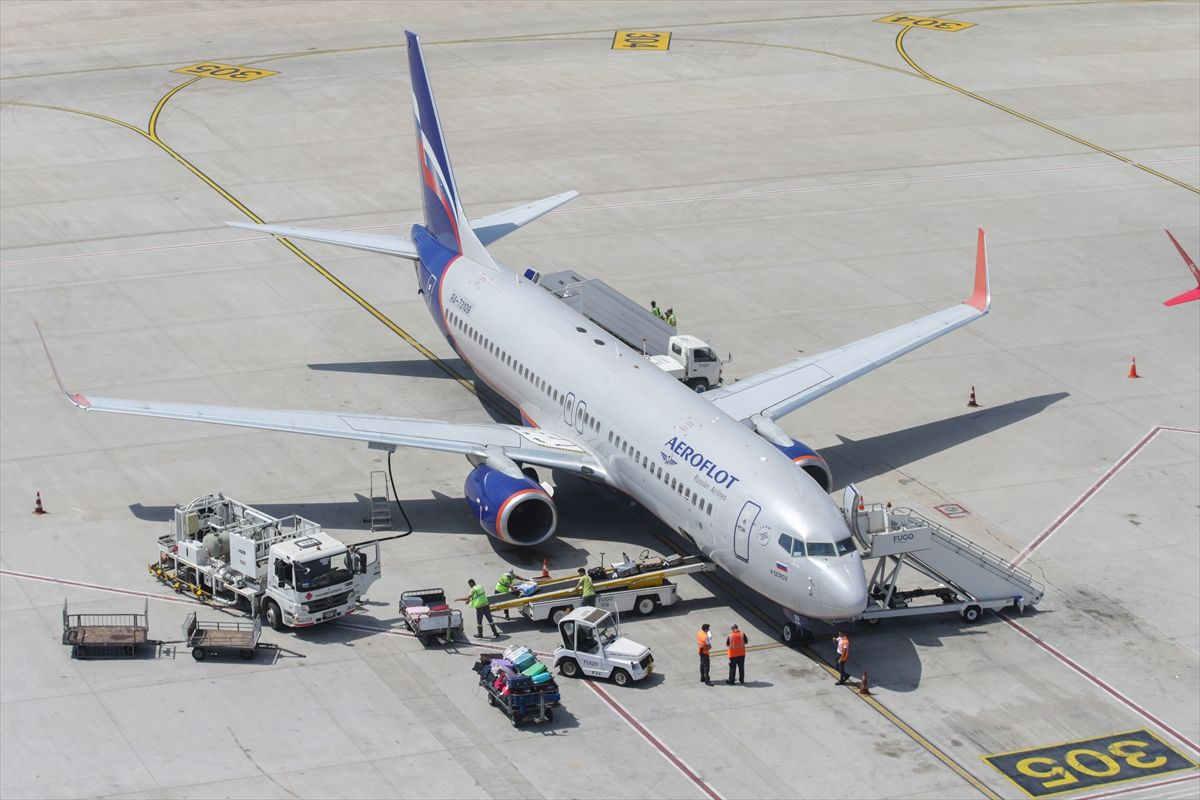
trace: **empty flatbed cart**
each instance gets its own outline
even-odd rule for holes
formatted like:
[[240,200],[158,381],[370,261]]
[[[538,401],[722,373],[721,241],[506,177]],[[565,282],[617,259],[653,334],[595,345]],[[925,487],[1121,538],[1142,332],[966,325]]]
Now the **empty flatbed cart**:
[[143,613],[105,613],[71,614],[68,608],[68,601],[64,600],[62,616],[63,620],[62,644],[71,646],[71,657],[79,659],[98,657],[135,657],[139,647],[148,643],[148,601],[144,601]]
[[190,612],[183,625],[183,634],[187,646],[191,648],[192,657],[199,662],[209,656],[219,656],[237,652],[242,659],[247,660],[253,658],[261,635],[261,619],[256,619],[252,622],[234,621],[199,621],[195,612]]

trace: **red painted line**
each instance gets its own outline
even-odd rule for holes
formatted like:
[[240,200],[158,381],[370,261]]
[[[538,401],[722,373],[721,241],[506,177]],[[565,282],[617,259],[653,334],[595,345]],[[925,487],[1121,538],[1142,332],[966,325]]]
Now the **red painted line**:
[[648,742],[652,745],[674,766],[686,777],[691,781],[711,800],[723,800],[722,796],[656,737],[629,712],[593,681],[584,679],[584,683],[590,687],[614,712]]
[[1161,432],[1165,431],[1200,434],[1197,430],[1164,426],[1155,426],[1132,447],[1097,481],[1091,486],[1047,528],[1032,541],[1012,562],[1012,566],[1018,566],[1076,513],[1122,468]]
[[1083,796],[1075,800],[1097,800],[1138,791],[1142,791],[1159,788],[1200,778],[1200,774],[1192,774],[1186,776],[1174,778],[1167,780],[1127,787],[1107,792]]
[[20,572],[0,568],[0,574],[14,578],[77,587],[96,591],[140,597],[175,603],[194,605],[209,605],[184,597],[178,597],[108,586],[73,580]]
[[1116,699],[1196,752],[1200,752],[1200,746],[1164,722],[1146,709],[1052,646],[1004,614],[1000,614],[1001,619],[1031,641],[1111,696]]

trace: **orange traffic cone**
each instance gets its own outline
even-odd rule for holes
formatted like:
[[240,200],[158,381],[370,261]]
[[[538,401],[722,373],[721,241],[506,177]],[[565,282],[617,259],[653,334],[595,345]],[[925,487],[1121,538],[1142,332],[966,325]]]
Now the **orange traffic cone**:
[[550,577],[548,567],[548,557],[545,557],[543,560],[541,579],[547,579]]
[[1136,379],[1142,377],[1137,373],[1136,362],[1136,358],[1133,358],[1132,360],[1130,369],[1127,377],[1132,379]]
[[858,510],[860,512],[865,512],[865,505],[864,498],[860,495],[859,499]]
[[979,407],[976,398],[975,386],[971,387],[970,395],[967,407],[971,408],[975,408]]
[[36,515],[42,515],[47,514],[43,506],[40,496],[40,492],[37,492],[36,496],[35,507],[32,513]]
[[861,695],[870,695],[868,678],[868,674],[865,669],[857,692]]

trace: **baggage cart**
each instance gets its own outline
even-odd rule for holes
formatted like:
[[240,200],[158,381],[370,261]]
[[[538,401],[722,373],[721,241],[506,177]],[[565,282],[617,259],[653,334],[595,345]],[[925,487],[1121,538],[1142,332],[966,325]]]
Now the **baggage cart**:
[[135,657],[138,647],[148,643],[148,600],[144,602],[143,613],[103,614],[69,614],[68,601],[64,600],[62,616],[63,621],[62,644],[71,646],[71,657],[79,659],[98,657]]
[[399,603],[399,611],[407,629],[414,634],[421,644],[427,646],[432,641],[443,637],[446,643],[453,641],[455,633],[463,633],[463,620],[461,611],[448,606],[444,589],[439,588],[403,591]]
[[252,622],[236,621],[199,621],[195,612],[190,612],[182,626],[186,646],[190,647],[192,656],[196,661],[202,661],[208,656],[229,655],[236,651],[243,660],[250,660],[255,654],[261,634],[261,619],[256,619]]
[[486,694],[489,705],[499,708],[509,719],[514,729],[526,722],[553,722],[553,707],[560,705],[561,696],[554,680],[539,685],[535,684],[525,689],[514,690],[507,694],[495,688],[490,672],[486,670],[480,672],[480,668],[489,661],[486,656],[476,663],[476,671],[480,673],[479,681]]

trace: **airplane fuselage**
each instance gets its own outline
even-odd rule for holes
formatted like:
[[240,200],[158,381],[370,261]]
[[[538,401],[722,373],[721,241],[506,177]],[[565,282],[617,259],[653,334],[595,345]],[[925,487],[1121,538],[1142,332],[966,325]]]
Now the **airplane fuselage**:
[[778,448],[661,370],[644,357],[534,283],[508,269],[481,265],[438,244],[418,225],[412,233],[422,257],[417,267],[422,295],[444,336],[480,379],[519,409],[525,424],[559,434],[594,454],[606,469],[608,484],[637,500],[668,525],[693,541],[701,552],[748,586],[805,617],[836,619],[851,617],[862,611],[866,598],[862,565],[841,514],[829,496]]

